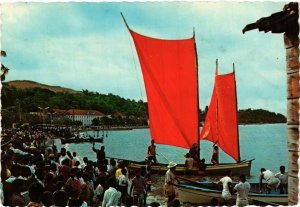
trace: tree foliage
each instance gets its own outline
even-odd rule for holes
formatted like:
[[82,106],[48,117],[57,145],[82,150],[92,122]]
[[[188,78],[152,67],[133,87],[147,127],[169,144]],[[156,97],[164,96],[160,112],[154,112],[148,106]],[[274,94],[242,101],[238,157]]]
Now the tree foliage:
[[266,110],[260,109],[248,109],[244,110],[239,110],[239,123],[249,124],[262,123],[286,123],[287,120],[285,116],[281,114],[272,112]]
[[[24,114],[31,112],[39,112],[39,107],[49,107],[53,109],[62,109],[67,110],[72,108],[90,110],[97,110],[107,115],[111,115],[111,117],[106,116],[99,120],[93,120],[93,125],[118,125],[122,126],[129,125],[147,125],[147,104],[141,100],[137,101],[123,98],[117,95],[110,94],[101,94],[97,92],[91,92],[87,90],[83,90],[82,93],[73,94],[73,93],[54,92],[47,89],[37,88],[32,88],[20,89],[8,87],[4,82],[1,93],[3,94],[1,99],[2,105],[2,124],[5,122],[10,123],[14,121],[18,121],[18,108],[20,103],[21,112],[25,122],[25,118]],[[239,110],[239,123],[249,124],[260,123],[286,123],[286,117],[281,114],[278,114],[261,109],[247,109],[245,110]],[[199,109],[200,121],[204,122],[208,109],[207,105],[203,111]],[[71,120],[61,120],[65,124],[69,124]],[[32,120],[34,123],[34,118],[28,116],[27,120]]]

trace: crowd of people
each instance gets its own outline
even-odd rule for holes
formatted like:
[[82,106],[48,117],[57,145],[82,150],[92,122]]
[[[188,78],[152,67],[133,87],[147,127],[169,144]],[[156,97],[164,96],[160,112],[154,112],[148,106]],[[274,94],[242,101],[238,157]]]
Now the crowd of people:
[[78,157],[76,152],[68,151],[63,147],[58,151],[56,146],[45,141],[50,134],[46,132],[35,129],[30,129],[26,130],[11,130],[4,132],[12,138],[10,142],[2,145],[1,156],[1,201],[4,206],[28,206],[32,207],[41,206],[101,206],[105,207],[122,205],[127,206],[137,205],[142,206],[146,206],[147,189],[149,182],[150,178],[149,168],[143,167],[135,172],[130,172],[125,161],[106,158],[104,145],[100,149],[96,149],[93,144],[93,149],[97,154],[97,161],[95,162],[85,157],[82,159]]

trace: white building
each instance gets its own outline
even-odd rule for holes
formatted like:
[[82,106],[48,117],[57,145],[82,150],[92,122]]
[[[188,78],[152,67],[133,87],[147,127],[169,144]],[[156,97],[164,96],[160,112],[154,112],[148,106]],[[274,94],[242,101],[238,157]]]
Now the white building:
[[68,113],[67,117],[74,121],[81,121],[83,126],[91,126],[92,124],[92,120],[96,118],[102,119],[101,118],[106,115],[102,114],[104,113],[94,110],[88,110],[74,109],[70,109],[67,111]]

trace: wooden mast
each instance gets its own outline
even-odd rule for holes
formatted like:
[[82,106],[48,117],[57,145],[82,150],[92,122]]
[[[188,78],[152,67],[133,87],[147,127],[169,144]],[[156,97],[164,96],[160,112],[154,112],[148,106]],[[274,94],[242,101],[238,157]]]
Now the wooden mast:
[[197,126],[197,134],[198,142],[197,140],[198,145],[198,149],[199,161],[200,159],[200,123],[199,106],[199,88],[198,71],[198,60],[196,44],[195,35],[195,29],[193,29],[194,48],[195,50],[196,67],[196,78],[197,96],[196,98],[197,102],[197,111],[198,115]]
[[239,163],[241,159],[240,156],[240,150],[239,135],[239,127],[238,110],[237,95],[236,79],[235,76],[235,66],[233,62],[233,70],[234,76],[235,90],[236,108],[236,112],[237,126],[236,124],[237,130],[237,136],[238,140],[237,138],[238,144],[238,161]]
[[[218,109],[218,99],[217,90],[216,93],[216,132],[217,140],[215,144],[214,142],[214,146],[216,144],[218,144],[219,136],[219,125],[218,120],[219,122],[218,117],[219,117],[218,114],[219,110]],[[214,90],[216,89],[217,79],[216,80],[218,73],[218,59],[216,59],[216,63],[215,76],[215,83]],[[217,154],[218,158],[217,159],[219,163],[219,151]],[[213,150],[214,152],[214,148],[213,146]]]

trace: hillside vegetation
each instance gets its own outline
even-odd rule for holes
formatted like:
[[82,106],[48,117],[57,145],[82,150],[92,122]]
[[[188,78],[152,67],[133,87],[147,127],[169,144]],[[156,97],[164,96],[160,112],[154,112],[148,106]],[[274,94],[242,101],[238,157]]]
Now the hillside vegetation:
[[[29,81],[15,81],[4,83],[2,87],[2,96],[1,100],[2,104],[2,109],[13,112],[18,112],[18,108],[19,106],[22,113],[36,112],[39,111],[39,107],[47,107],[59,109],[69,109],[73,108],[80,109],[90,109],[97,110],[107,115],[112,115],[116,113],[121,113],[126,116],[132,116],[144,118],[147,118],[146,110],[147,106],[142,100],[138,101],[123,98],[117,95],[109,94],[103,94],[96,92],[91,92],[87,90],[77,91],[56,86],[49,86]],[[245,110],[239,110],[239,123],[245,124],[266,123],[286,123],[286,117],[281,114],[278,114],[261,109],[247,109]],[[208,106],[204,110],[200,110],[200,117],[201,121],[204,121]]]

